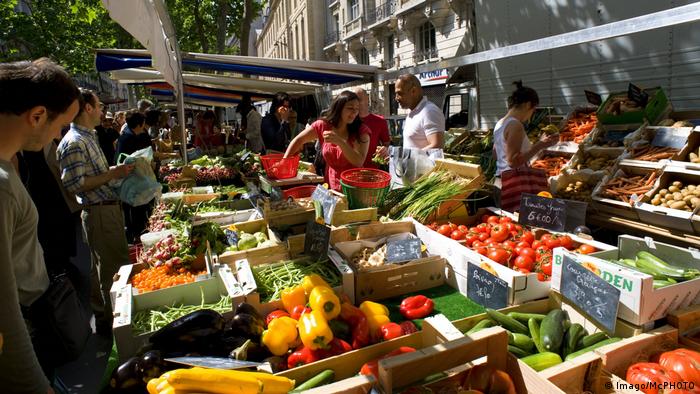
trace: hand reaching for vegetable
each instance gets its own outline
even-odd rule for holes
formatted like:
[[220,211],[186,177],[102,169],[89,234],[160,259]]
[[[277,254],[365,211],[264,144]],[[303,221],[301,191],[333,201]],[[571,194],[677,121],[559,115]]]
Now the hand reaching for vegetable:
[[388,147],[384,146],[379,146],[376,148],[375,157],[380,157],[386,160],[389,158],[389,154]]
[[544,143],[546,147],[547,146],[552,146],[559,142],[559,140],[560,136],[559,133],[558,133],[547,135],[545,134],[540,137],[540,142]]

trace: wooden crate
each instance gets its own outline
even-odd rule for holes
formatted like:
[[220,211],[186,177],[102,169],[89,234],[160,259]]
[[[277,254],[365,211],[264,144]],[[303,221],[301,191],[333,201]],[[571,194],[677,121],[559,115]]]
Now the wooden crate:
[[677,328],[679,333],[679,341],[683,346],[696,351],[700,351],[700,305],[695,305],[689,307],[677,310],[672,312],[667,316],[667,320],[670,325]]
[[[485,184],[486,180],[481,169],[480,165],[467,163],[446,159],[435,159],[435,166],[431,172],[442,170],[446,170],[465,178],[471,179],[469,186],[469,191],[455,197],[452,201],[448,201],[441,204],[433,214],[431,214],[427,221],[431,222],[452,215],[468,215],[466,206],[461,200],[465,199],[474,192],[478,190]],[[430,174],[428,172],[424,177]]]
[[[246,250],[236,251],[225,251],[219,256],[225,256],[229,259],[234,260],[238,260],[253,257],[280,254],[284,253],[288,250],[285,244],[277,242],[277,245],[264,247],[258,247]],[[266,234],[270,240],[277,241],[275,235],[269,228],[266,221],[263,219],[257,219],[251,221],[236,223],[232,226],[241,231],[252,234],[258,232],[262,232]],[[225,229],[231,226],[221,226]]]
[[[591,352],[539,372],[539,374],[567,393],[582,393],[593,390],[597,386],[601,372],[602,364],[599,357]],[[600,330],[570,305],[566,304],[558,293],[551,292],[549,298],[506,308],[500,311],[504,313],[513,312],[536,313],[545,314],[553,308],[560,308],[568,312],[571,321],[582,324],[591,334]],[[615,335],[626,338],[643,333],[642,327],[634,326],[618,318]],[[486,314],[480,314],[453,322],[454,326],[461,332],[465,332],[480,321],[486,318]]]

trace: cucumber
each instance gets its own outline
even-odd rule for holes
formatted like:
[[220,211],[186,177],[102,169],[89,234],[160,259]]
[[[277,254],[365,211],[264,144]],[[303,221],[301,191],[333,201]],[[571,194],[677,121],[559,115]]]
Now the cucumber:
[[334,377],[334,371],[330,369],[326,369],[321,372],[303,383],[295,388],[294,390],[290,391],[290,393],[297,393],[327,384],[333,381]]
[[584,327],[578,323],[574,323],[567,331],[564,337],[564,341],[562,353],[561,353],[564,358],[569,354],[575,352],[578,343],[587,333]]
[[529,330],[526,326],[514,319],[502,313],[492,309],[486,307],[486,314],[493,320],[504,328],[509,331],[518,333],[523,334],[528,334]]
[[533,341],[528,335],[516,333],[510,333],[509,331],[509,336],[508,343],[521,349],[530,353],[535,346]]
[[636,254],[638,259],[637,264],[639,264],[642,259],[644,264],[649,263],[647,267],[653,270],[669,277],[685,279],[693,278],[700,275],[700,271],[696,269],[685,269],[671,265],[650,253],[645,251],[641,251]]
[[471,328],[463,334],[468,335],[477,332],[483,329],[495,326],[497,324],[492,320],[487,318],[478,322]]
[[540,327],[539,322],[533,318],[528,320],[528,324],[530,335],[538,352],[541,353],[545,351],[541,344],[540,331]]
[[506,315],[525,324],[527,323],[529,319],[533,318],[539,322],[540,322],[544,319],[545,315],[544,314],[528,313],[512,312],[510,312]]
[[542,346],[546,351],[550,352],[559,353],[563,342],[565,326],[564,322],[566,319],[565,313],[560,309],[554,309],[548,313],[540,326],[540,331]]
[[563,362],[563,361],[559,354],[551,352],[545,352],[536,354],[524,357],[521,360],[536,371],[541,371],[552,366],[557,365]]
[[582,349],[593,345],[608,338],[607,334],[603,332],[599,332],[583,337],[580,342],[577,346],[578,349]]
[[531,353],[527,352],[524,350],[516,346],[510,345],[508,345],[508,351],[512,354],[518,358],[528,357]]
[[653,288],[655,289],[660,288],[671,285],[675,284],[675,282],[672,282],[668,280],[659,280],[655,279],[653,282]]
[[574,358],[601,347],[609,344],[617,342],[622,339],[617,337],[612,337],[596,343],[593,345],[589,346],[570,354],[565,357],[565,360],[568,361]]
[[637,270],[652,276],[655,279],[660,280],[664,280],[670,277],[676,275],[677,279],[682,279],[682,275],[675,273],[667,271],[663,271],[657,267],[654,263],[646,259],[637,259]]

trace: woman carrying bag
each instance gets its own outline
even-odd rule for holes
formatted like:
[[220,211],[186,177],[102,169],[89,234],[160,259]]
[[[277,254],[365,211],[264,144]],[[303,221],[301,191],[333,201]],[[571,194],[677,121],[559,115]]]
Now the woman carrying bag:
[[522,81],[513,82],[517,89],[508,98],[508,113],[498,121],[494,129],[494,151],[497,162],[496,177],[494,183],[497,189],[501,208],[508,211],[515,211],[519,209],[521,193],[531,193],[535,194],[548,189],[546,172],[529,167],[529,163],[534,156],[544,149],[557,143],[559,139],[559,134],[543,135],[537,143],[531,144],[527,137],[523,124],[531,118],[539,102],[539,97],[534,89],[522,86]]

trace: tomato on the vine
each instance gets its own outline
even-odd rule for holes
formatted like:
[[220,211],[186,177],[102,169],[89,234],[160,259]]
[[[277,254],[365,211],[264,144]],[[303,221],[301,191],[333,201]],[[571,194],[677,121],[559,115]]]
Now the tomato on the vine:
[[546,261],[541,263],[540,266],[540,270],[546,275],[551,276],[552,274],[552,263],[551,259],[549,259]]
[[501,217],[500,216],[499,223],[504,224],[504,223],[508,223],[512,222],[512,218],[505,216]]
[[450,223],[447,224],[450,226],[450,227],[453,232],[455,230],[459,227],[455,224],[450,222]]
[[488,250],[488,248],[484,246],[480,246],[473,249],[479,254],[483,256],[487,256]]
[[525,248],[530,248],[530,243],[525,241],[519,241],[518,243],[517,241],[516,247]]
[[532,260],[536,260],[537,258],[537,253],[534,249],[530,248],[522,248],[521,252],[519,255],[528,257],[532,259]]
[[451,227],[445,223],[438,228],[438,233],[444,236],[449,236],[452,231]]
[[537,275],[538,281],[543,282],[547,281],[548,280],[547,276],[543,273],[542,272],[538,272]]
[[527,242],[530,244],[534,244],[532,243],[535,242],[535,238],[533,233],[530,231],[524,231],[520,237],[520,241]]
[[532,270],[534,266],[534,260],[529,257],[521,255],[515,259],[514,264],[515,267],[525,269],[528,271],[532,271]]
[[458,230],[464,233],[467,233],[468,231],[468,227],[465,225],[459,225],[458,228]]
[[554,249],[554,248],[562,246],[560,238],[555,236],[553,236],[551,237],[545,241],[545,245],[550,249]]
[[522,254],[523,247],[519,246],[515,245],[517,246],[513,249],[516,256],[517,254],[518,256]]
[[515,249],[516,245],[517,244],[513,241],[511,240],[507,240],[502,242],[503,247],[507,249],[511,250]]
[[499,224],[499,217],[494,215],[495,216],[491,216],[487,219],[487,223],[491,225],[495,225]]
[[568,235],[562,235],[557,238],[560,242],[560,246],[566,248],[567,250],[571,250],[573,245],[573,241],[571,237]]
[[499,242],[502,242],[506,240],[509,236],[509,235],[508,231],[506,227],[502,225],[496,225],[492,227],[490,234],[491,238]]
[[467,234],[465,238],[467,247],[470,247],[475,243],[473,242],[478,241],[479,234],[471,232],[467,233]]
[[458,230],[453,230],[450,236],[453,240],[463,240],[465,237],[465,233],[462,232]]
[[486,233],[488,233],[487,234],[491,232],[491,226],[488,224],[484,223],[477,225],[477,229],[479,232]]
[[531,271],[523,268],[515,268],[515,271],[525,274],[527,274],[531,273]]
[[489,248],[488,252],[487,257],[497,263],[505,265],[507,263],[509,256],[508,252],[504,249],[500,248]]
[[478,234],[478,240],[484,242],[490,238],[490,236],[488,233],[480,232]]
[[539,248],[539,247],[543,245],[542,241],[538,240],[533,240],[531,243],[531,248],[535,249],[535,250]]

